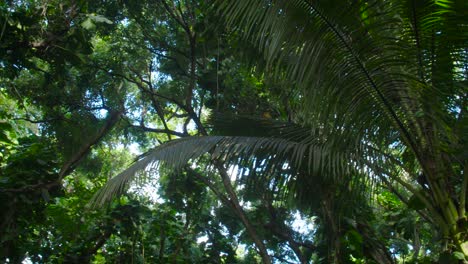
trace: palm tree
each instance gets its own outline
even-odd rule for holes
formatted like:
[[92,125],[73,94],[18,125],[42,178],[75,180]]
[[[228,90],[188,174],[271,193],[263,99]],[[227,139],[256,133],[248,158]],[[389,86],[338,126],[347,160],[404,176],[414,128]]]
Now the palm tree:
[[[271,80],[288,81],[297,105],[295,122],[312,129],[301,129],[282,138],[260,138],[212,136],[182,139],[158,147],[109,183],[103,197],[122,189],[135,173],[159,160],[167,163],[179,165],[204,153],[211,153],[215,160],[232,161],[241,156],[250,157],[260,150],[267,149],[277,154],[274,163],[281,158],[299,167],[304,163],[311,172],[327,177],[371,177],[400,186],[413,195],[411,199],[424,205],[420,211],[440,232],[444,249],[450,252],[461,252],[466,258],[468,254],[466,203],[467,175],[467,85],[468,71],[466,21],[467,2],[458,0],[421,1],[407,0],[378,1],[296,0],[284,1],[238,0],[234,1],[217,1],[219,11],[229,28],[237,33],[263,55],[262,65]],[[356,170],[363,173],[348,173]]]
[[[304,124],[321,128],[323,137],[329,139],[341,136],[343,143],[357,141],[356,147],[363,144],[373,146],[388,157],[382,172],[374,170],[380,177],[392,178],[423,202],[431,220],[441,231],[449,249],[462,251],[467,255],[466,210],[467,164],[466,155],[467,65],[467,47],[466,20],[463,15],[468,10],[466,1],[312,1],[304,0],[282,1],[264,1],[247,0],[223,2],[222,9],[229,25],[239,32],[263,54],[269,70],[277,76],[291,81],[291,85],[300,91]],[[393,166],[398,166],[400,173],[388,171]]]

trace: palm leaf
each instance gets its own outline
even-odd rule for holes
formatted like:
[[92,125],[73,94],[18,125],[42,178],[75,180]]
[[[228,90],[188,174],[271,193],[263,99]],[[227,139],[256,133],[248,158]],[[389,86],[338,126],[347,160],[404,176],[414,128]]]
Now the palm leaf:
[[[466,5],[459,1],[333,1],[316,1],[302,0],[280,1],[240,0],[236,1],[220,1],[220,10],[231,29],[236,31],[263,55],[269,72],[280,81],[286,80],[300,91],[300,111],[305,118],[301,122],[323,128],[324,134],[331,135],[343,131],[342,135],[359,140],[365,139],[379,145],[389,145],[398,141],[408,147],[419,162],[424,166],[423,157],[429,147],[427,129],[437,130],[443,140],[457,138],[449,128],[447,110],[454,107],[449,102],[457,101],[458,107],[463,108],[463,104],[456,100],[467,96],[454,80],[454,71],[460,70],[459,63],[466,65],[466,34],[455,33],[453,29],[463,32],[466,25],[461,16]],[[436,128],[427,128],[427,123],[431,124]],[[449,144],[455,145],[452,139]]]
[[273,174],[273,170],[284,170],[283,164],[289,164],[289,167],[306,169],[311,174],[319,174],[323,177],[333,177],[337,178],[348,175],[351,170],[362,169],[364,162],[355,159],[362,156],[355,150],[344,149],[338,150],[333,148],[332,143],[322,143],[312,142],[308,139],[297,142],[282,138],[260,137],[238,137],[216,136],[207,136],[203,137],[191,137],[174,140],[163,144],[148,152],[127,169],[110,180],[91,200],[94,205],[100,206],[126,191],[130,183],[145,173],[164,165],[174,169],[180,169],[191,160],[195,160],[205,154],[210,154],[211,159],[230,165],[237,165],[241,159],[264,160],[264,168],[271,168],[265,170],[265,174]]
[[215,115],[208,120],[213,134],[224,134],[224,136],[190,137],[168,142],[159,146],[140,157],[132,166],[109,181],[104,188],[97,193],[92,202],[96,205],[101,205],[126,191],[132,181],[143,178],[146,173],[163,165],[176,170],[184,167],[190,160],[195,161],[205,154],[209,154],[211,161],[223,162],[227,167],[234,166],[238,167],[236,178],[245,184],[246,189],[271,190],[286,200],[293,199],[295,203],[304,208],[313,208],[314,204],[311,200],[311,188],[316,190],[312,192],[318,195],[325,186],[337,185],[350,190],[349,195],[361,195],[367,191],[363,186],[369,186],[382,175],[381,169],[385,156],[377,149],[356,140],[350,142],[338,134],[330,138],[325,138],[319,130],[268,119],[253,119],[249,117],[237,117],[222,115]]
[[102,205],[106,202],[111,200],[115,196],[121,194],[126,191],[131,181],[136,177],[143,172],[154,169],[157,169],[162,162],[176,168],[180,168],[184,165],[191,159],[195,159],[206,153],[219,143],[222,139],[222,137],[214,137],[185,138],[174,140],[161,145],[143,155],[126,170],[109,180],[107,184],[100,190],[96,193],[91,202],[96,205]]

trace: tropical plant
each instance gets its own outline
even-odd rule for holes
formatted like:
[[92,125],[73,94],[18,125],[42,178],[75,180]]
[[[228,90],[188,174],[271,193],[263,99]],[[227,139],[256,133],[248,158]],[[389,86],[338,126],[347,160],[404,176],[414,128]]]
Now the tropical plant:
[[[9,0],[0,2],[0,199],[5,208],[0,214],[0,261],[10,263],[33,262],[50,263],[63,262],[260,263],[434,263],[455,263],[466,256],[466,92],[466,3],[458,0],[310,1],[245,0],[235,1],[216,0],[98,1],[76,0]],[[111,177],[128,166],[135,154],[143,153],[135,164],[114,179],[96,196],[99,205],[130,186],[129,193],[96,211],[85,204]],[[177,169],[151,170],[161,164]],[[298,228],[297,221],[307,223],[307,229]],[[130,184],[136,178],[143,180]]]
[[[467,107],[467,62],[466,1],[310,1],[306,0],[276,1],[243,0],[239,1],[218,1],[219,11],[228,26],[262,55],[258,68],[263,68],[268,82],[289,83],[283,95],[293,102],[294,121],[309,129],[297,129],[280,138],[212,137],[194,137],[167,143],[151,151],[134,165],[112,180],[101,195],[102,200],[121,189],[136,173],[159,160],[178,166],[205,153],[211,153],[215,163],[239,161],[245,158],[258,156],[260,152],[267,150],[272,154],[266,158],[299,170],[304,163],[310,175],[340,179],[351,178],[351,186],[357,189],[371,179],[384,184],[406,204],[418,209],[418,213],[440,232],[438,241],[443,249],[461,262],[468,255],[466,204],[466,193],[468,178],[466,173]],[[299,184],[308,178],[302,178],[295,187],[298,193],[307,193]]]

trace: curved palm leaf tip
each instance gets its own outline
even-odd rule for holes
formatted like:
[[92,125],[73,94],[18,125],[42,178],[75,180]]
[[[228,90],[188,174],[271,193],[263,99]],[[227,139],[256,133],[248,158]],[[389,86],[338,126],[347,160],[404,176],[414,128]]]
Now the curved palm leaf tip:
[[[162,165],[166,165],[173,169],[179,169],[185,166],[189,160],[194,160],[207,153],[211,154],[211,159],[221,162],[228,166],[238,164],[240,160],[247,160],[254,161],[258,164],[263,164],[258,177],[252,180],[258,182],[272,175],[284,174],[283,164],[288,164],[289,176],[282,176],[281,182],[287,181],[302,174],[317,175],[334,182],[339,182],[343,177],[364,172],[371,162],[360,158],[366,156],[354,148],[350,149],[351,144],[338,144],[334,141],[322,142],[309,133],[310,129],[291,124],[269,123],[258,124],[260,130],[269,131],[270,137],[228,136],[213,136],[184,138],[171,141],[157,147],[147,153],[126,170],[110,180],[103,189],[99,191],[93,199],[93,203],[99,206],[110,200],[115,196],[123,193],[128,187],[129,183],[143,174]],[[213,127],[228,129],[246,120],[235,120],[231,123],[220,122]],[[287,194],[287,188],[288,184],[282,184],[279,191]]]
[[116,196],[125,192],[129,186],[130,181],[131,182],[143,172],[158,168],[161,165],[167,165],[176,168],[182,168],[189,160],[197,158],[214,148],[222,139],[222,137],[214,137],[204,137],[184,138],[171,141],[161,145],[143,155],[141,159],[138,160],[126,170],[114,177],[100,190],[96,193],[91,202],[94,206],[101,206],[105,203],[111,200]]

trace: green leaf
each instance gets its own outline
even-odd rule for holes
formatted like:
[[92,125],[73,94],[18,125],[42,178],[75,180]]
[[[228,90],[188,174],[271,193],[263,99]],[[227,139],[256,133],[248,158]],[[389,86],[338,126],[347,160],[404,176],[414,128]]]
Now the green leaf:
[[465,255],[461,252],[455,251],[457,252],[453,252],[453,256],[458,259],[461,260],[465,260]]
[[351,250],[355,251],[355,253],[359,253],[360,254],[362,253],[361,250],[363,242],[363,237],[355,230],[349,230],[346,234],[346,235],[348,242],[348,246],[349,246]]
[[88,30],[90,30],[94,28],[95,28],[95,24],[93,22],[91,18],[88,18],[84,20],[81,24],[82,27]]
[[464,254],[467,255],[468,255],[468,241],[466,241],[462,243],[461,246],[462,249]]
[[97,15],[93,14],[88,16],[89,18],[90,19],[97,23],[102,23],[113,24],[113,22],[105,17],[101,15]]

